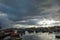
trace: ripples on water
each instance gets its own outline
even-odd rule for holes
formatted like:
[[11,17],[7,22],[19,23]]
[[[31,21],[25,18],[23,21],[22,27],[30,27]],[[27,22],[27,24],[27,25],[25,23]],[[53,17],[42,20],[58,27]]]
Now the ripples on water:
[[57,39],[55,38],[55,34],[51,34],[45,33],[38,33],[36,34],[32,33],[34,34],[30,34],[24,35],[22,36],[23,40],[60,40],[60,39]]

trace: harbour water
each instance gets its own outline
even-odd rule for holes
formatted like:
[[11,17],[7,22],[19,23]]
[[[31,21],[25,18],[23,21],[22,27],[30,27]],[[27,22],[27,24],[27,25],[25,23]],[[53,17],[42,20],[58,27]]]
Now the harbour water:
[[[25,34],[21,35],[20,32],[18,37],[21,38],[23,39],[21,40],[60,40],[60,33],[56,33],[52,32],[54,33],[44,32],[45,33],[41,32],[36,33],[35,31],[31,33],[30,33],[27,31],[25,31]],[[12,36],[8,36],[3,39],[6,40],[13,38],[12,39],[16,39],[15,38],[18,38],[16,36],[14,37],[13,33]],[[14,32],[17,33],[17,32],[18,31]],[[57,36],[58,36],[58,37],[57,38]],[[1,40],[1,39],[0,38],[0,40]]]
[[60,39],[56,38],[55,36],[57,36],[53,33],[49,34],[50,33],[30,33],[32,34],[27,34],[22,36],[23,39],[21,40],[60,40]]

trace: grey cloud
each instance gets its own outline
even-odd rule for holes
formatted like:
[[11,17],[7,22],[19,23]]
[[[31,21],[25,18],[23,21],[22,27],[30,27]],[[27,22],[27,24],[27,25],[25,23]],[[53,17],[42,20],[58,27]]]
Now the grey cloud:
[[13,22],[10,20],[9,20],[7,16],[8,16],[8,15],[1,12],[0,15],[0,28],[2,25],[2,29],[8,28],[13,27],[11,26],[15,23]]
[[24,24],[31,25],[35,25],[38,20],[39,19],[26,19],[28,20],[17,21],[16,24]]
[[[36,23],[38,20],[41,20],[46,18],[46,19],[54,19],[54,20],[60,20],[59,16],[60,17],[60,13],[59,10],[60,10],[60,5],[59,5],[60,4],[59,2],[60,2],[59,0],[0,0],[0,11],[3,12],[5,14],[9,15],[5,17],[5,16],[2,16],[0,17],[0,22],[1,20],[3,21],[1,23],[3,23],[2,25],[4,24],[4,27],[6,25],[7,27],[8,25],[10,26],[9,24],[12,24],[13,23],[14,24],[20,23],[20,24],[28,24],[28,25],[33,25],[33,24],[36,24]],[[33,19],[38,19],[38,20],[33,20]],[[21,22],[22,21],[25,20],[25,22]],[[4,22],[6,22],[6,24]],[[9,24],[7,24],[8,22]],[[20,21],[20,22],[19,21]]]

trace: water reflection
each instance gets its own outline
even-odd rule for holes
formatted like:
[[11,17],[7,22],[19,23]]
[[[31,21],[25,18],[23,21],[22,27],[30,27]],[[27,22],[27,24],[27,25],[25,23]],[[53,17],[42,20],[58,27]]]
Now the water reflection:
[[48,34],[50,33],[38,33],[34,34],[36,33],[30,33],[32,34],[27,35],[29,34],[25,35],[22,36],[23,40],[60,40],[60,39],[55,38],[55,34],[54,33]]

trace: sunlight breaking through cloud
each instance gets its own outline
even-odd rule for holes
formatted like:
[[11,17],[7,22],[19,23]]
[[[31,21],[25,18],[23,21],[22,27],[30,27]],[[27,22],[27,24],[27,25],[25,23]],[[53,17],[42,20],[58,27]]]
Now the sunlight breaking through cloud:
[[[23,26],[26,25],[25,28],[27,25],[31,26],[29,25],[34,25],[39,27],[48,26],[54,25],[52,26],[56,25],[60,25],[60,1],[58,0],[0,0],[0,24],[4,25],[2,27],[6,26],[4,27],[8,28],[9,27],[13,27],[13,26],[18,24],[20,25],[18,26],[23,25]],[[12,26],[10,25],[12,24]],[[21,26],[21,27],[22,27],[22,26]]]

